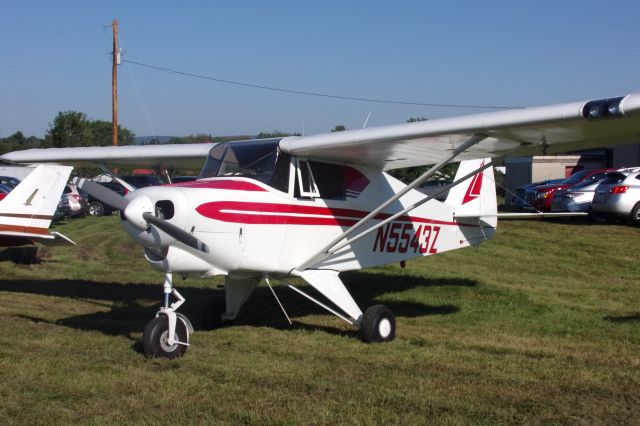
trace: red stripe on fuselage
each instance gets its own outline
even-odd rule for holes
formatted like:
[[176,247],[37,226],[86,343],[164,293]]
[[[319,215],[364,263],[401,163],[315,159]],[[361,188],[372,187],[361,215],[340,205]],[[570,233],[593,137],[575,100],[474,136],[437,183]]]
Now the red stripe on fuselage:
[[[369,213],[365,211],[339,208],[270,203],[261,203],[230,201],[217,201],[203,204],[197,207],[196,211],[203,216],[208,218],[226,222],[250,224],[278,224],[352,226]],[[394,220],[401,222],[425,223],[443,225],[468,226],[475,226],[451,221],[445,221],[407,216],[402,216]],[[375,220],[383,220],[389,218],[391,214],[377,214]]]
[[198,180],[190,182],[180,183],[168,185],[166,186],[171,186],[185,188],[221,189],[224,190],[253,191],[266,192],[266,190],[260,186],[250,182],[237,180],[223,179],[218,180]]

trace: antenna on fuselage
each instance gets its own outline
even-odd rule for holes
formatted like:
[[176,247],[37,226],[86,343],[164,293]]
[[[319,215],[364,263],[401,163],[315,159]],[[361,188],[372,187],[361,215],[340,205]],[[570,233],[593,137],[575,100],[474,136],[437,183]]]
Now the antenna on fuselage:
[[366,126],[372,113],[372,111],[369,111],[369,112],[365,121],[362,128],[364,129]]

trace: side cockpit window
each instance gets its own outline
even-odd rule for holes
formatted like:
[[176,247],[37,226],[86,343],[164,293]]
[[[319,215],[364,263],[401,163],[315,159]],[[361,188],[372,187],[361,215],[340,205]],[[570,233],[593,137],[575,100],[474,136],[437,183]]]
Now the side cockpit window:
[[295,158],[279,149],[280,138],[220,143],[212,148],[198,179],[215,178],[247,178],[259,181],[279,191],[290,194],[297,198],[319,198],[333,200],[344,200],[348,197],[357,197],[369,182],[357,169],[348,166]]
[[324,199],[345,199],[345,167],[340,165],[310,161],[310,166],[316,181],[320,197]]
[[298,160],[296,162],[296,197],[315,198],[320,196],[310,165],[310,161]]
[[296,184],[294,196],[298,197],[309,198],[336,199],[341,200],[345,200],[345,180],[346,170],[345,166],[313,161],[297,160],[296,165]]

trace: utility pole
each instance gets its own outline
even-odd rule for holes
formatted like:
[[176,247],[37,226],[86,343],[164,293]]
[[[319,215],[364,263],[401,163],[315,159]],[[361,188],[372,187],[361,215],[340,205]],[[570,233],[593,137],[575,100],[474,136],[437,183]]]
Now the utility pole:
[[113,30],[112,75],[112,144],[117,147],[118,143],[118,134],[117,111],[117,67],[120,62],[120,52],[118,46],[118,24],[116,19],[114,19],[112,25]]

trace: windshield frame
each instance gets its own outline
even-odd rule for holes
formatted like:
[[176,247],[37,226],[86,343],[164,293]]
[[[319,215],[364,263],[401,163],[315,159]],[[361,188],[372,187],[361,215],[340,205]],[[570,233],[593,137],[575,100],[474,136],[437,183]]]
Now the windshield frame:
[[279,149],[279,142],[282,138],[226,142],[218,144],[212,148],[197,179],[220,178],[247,178],[259,181],[277,190],[288,193],[289,187],[289,180],[290,156]]

